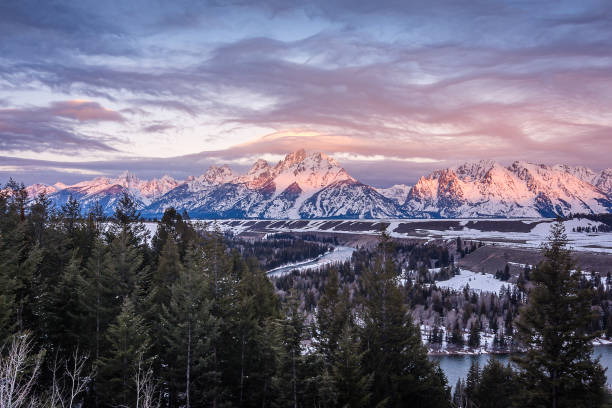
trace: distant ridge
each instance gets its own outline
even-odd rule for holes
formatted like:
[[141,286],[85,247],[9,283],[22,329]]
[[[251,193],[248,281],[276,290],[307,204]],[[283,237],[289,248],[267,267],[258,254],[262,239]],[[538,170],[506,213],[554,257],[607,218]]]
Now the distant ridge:
[[100,177],[68,186],[58,182],[54,185],[36,184],[26,187],[31,199],[43,191],[58,206],[64,204],[70,196],[78,200],[85,212],[98,201],[106,213],[112,213],[118,198],[126,191],[134,198],[145,217],[159,217],[168,206],[186,211],[194,218],[263,218],[272,219],[349,218],[394,218],[551,217],[573,213],[601,213],[612,212],[612,168],[596,173],[587,168],[562,165],[549,166],[517,161],[507,167],[488,160],[464,164],[457,167],[438,170],[420,178],[414,186],[398,185],[385,189],[377,189],[357,181],[333,158],[321,152],[308,153],[302,149],[289,154],[274,166],[260,158],[245,174],[235,174],[227,165],[211,167],[200,176],[178,181],[169,176],[150,180],[140,180],[133,173],[125,172],[116,178]]

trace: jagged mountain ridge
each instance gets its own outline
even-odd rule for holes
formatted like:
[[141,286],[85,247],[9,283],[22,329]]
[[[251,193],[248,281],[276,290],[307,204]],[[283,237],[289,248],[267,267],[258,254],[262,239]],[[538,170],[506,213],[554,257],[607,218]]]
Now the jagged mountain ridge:
[[[402,216],[398,206],[383,197],[372,187],[360,184],[343,169],[336,160],[323,153],[308,154],[302,149],[288,155],[274,166],[270,166],[265,160],[258,160],[245,175],[233,176],[229,169],[212,166],[200,178],[211,182],[200,183],[195,187],[192,182],[177,188],[169,192],[157,202],[144,209],[143,213],[147,215],[159,214],[166,208],[171,206],[187,210],[192,217],[280,218],[346,217],[351,218],[369,217],[372,211],[389,216]],[[344,211],[341,207],[331,208],[314,204],[313,197],[336,184],[339,188],[342,182],[342,188],[332,190],[345,196],[344,201],[345,205],[352,205],[350,193],[367,189],[369,194],[363,195],[361,210],[356,208]]]
[[[91,210],[97,202],[106,213],[112,213],[115,205],[123,193],[127,192],[137,203],[140,209],[160,199],[163,195],[182,184],[166,174],[159,179],[145,180],[138,179],[133,173],[127,171],[115,178],[99,177],[92,180],[80,182],[69,186],[62,183],[57,183],[44,191],[56,206],[60,206],[66,203],[71,196],[81,204],[81,208],[85,211]],[[45,185],[39,185],[32,197],[43,191]]]
[[272,167],[266,160],[258,159],[245,174],[234,174],[228,166],[212,166],[202,175],[178,181],[168,176],[148,181],[139,179],[128,171],[116,178],[102,177],[68,186],[59,183],[53,186],[38,184],[28,187],[28,193],[32,195],[44,191],[56,205],[61,205],[71,196],[80,201],[85,211],[98,201],[107,213],[111,213],[118,198],[125,192],[129,193],[136,201],[144,217],[159,217],[168,206],[186,211],[194,218],[453,218],[480,217],[549,217],[579,212],[594,213],[612,212],[612,169],[607,169],[598,174],[587,168],[562,165],[548,166],[517,161],[506,167],[489,160],[463,164],[457,167],[438,170],[420,178],[414,186],[396,185],[386,189],[378,189],[359,182],[347,173],[335,159],[323,153],[307,153],[302,149],[289,154]]
[[479,217],[551,217],[573,213],[597,213],[610,212],[612,208],[612,191],[603,189],[593,184],[605,179],[606,170],[597,176],[592,172],[568,167],[539,165],[518,161],[507,167],[492,161],[481,161],[474,163],[468,163],[453,169],[438,170],[426,177],[421,177],[409,193],[404,208],[406,215],[415,217],[454,218]]

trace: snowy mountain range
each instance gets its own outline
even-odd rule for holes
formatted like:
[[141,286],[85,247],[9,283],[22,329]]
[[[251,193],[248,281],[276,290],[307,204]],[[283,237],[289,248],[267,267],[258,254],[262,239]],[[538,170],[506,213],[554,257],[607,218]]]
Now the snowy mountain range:
[[562,165],[548,166],[517,161],[507,168],[493,161],[482,161],[436,171],[419,179],[415,186],[397,185],[382,190],[361,183],[347,173],[335,159],[323,153],[307,153],[302,149],[289,154],[274,166],[263,160],[257,160],[246,174],[234,174],[228,166],[212,166],[202,175],[178,181],[169,176],[151,180],[141,180],[128,171],[115,178],[101,177],[68,186],[61,183],[53,185],[35,184],[26,188],[31,198],[43,192],[57,205],[63,205],[70,196],[78,200],[85,212],[98,202],[107,213],[112,213],[115,204],[125,191],[134,198],[145,217],[160,217],[165,209],[172,206],[181,211],[186,210],[193,218],[267,218],[276,219],[323,218],[456,218],[479,217],[551,217],[579,212],[590,213],[612,212],[612,168],[596,173],[587,168]]

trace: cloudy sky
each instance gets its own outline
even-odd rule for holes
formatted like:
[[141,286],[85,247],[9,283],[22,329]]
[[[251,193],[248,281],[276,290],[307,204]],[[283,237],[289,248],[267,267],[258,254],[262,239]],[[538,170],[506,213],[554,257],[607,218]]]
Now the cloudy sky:
[[491,158],[506,164],[518,159],[551,164],[560,162],[602,169],[612,165],[612,1],[453,0],[403,1],[384,0],[314,1],[269,0],[265,1],[49,1],[3,0],[0,7],[0,183],[11,177],[27,182],[72,182],[100,175],[114,175],[128,168],[144,179],[166,173],[178,178],[201,173],[212,163],[226,163],[240,171],[260,156],[273,163],[297,147],[331,153],[359,180],[379,186],[414,182],[422,173],[468,161]]

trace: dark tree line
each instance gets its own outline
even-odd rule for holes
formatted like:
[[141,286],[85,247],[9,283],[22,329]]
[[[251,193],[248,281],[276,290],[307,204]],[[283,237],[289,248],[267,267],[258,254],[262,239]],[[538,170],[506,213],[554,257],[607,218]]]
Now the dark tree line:
[[[99,207],[82,215],[78,201],[70,199],[60,208],[53,208],[43,194],[28,206],[23,186],[11,182],[0,195],[0,341],[8,346],[0,354],[0,372],[5,363],[21,353],[41,363],[15,373],[16,378],[36,378],[22,393],[28,406],[58,406],[60,398],[69,406],[100,407],[122,406],[213,407],[351,407],[388,406],[449,407],[450,396],[445,377],[437,366],[429,361],[418,330],[405,304],[388,241],[384,239],[374,260],[363,267],[357,282],[358,292],[351,293],[340,284],[334,271],[320,298],[315,320],[307,321],[292,287],[280,298],[255,257],[245,258],[239,251],[228,248],[222,233],[195,229],[184,214],[168,209],[159,223],[155,235],[150,238],[132,199],[125,194],[117,204],[114,215],[106,219]],[[81,361],[80,369],[64,373],[56,368],[71,361]],[[62,387],[75,378],[83,387]]]
[[248,258],[253,257],[257,259],[260,266],[266,270],[272,269],[283,265],[316,258],[333,249],[332,245],[326,242],[317,240],[314,236],[308,237],[299,237],[289,234],[272,234],[263,239],[254,239],[248,240],[231,236],[227,236],[226,243],[230,248],[238,250],[243,257]]

